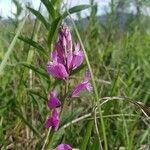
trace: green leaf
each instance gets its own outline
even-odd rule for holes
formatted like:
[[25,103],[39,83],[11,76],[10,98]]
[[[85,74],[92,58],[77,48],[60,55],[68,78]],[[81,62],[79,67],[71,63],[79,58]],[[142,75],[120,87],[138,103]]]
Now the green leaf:
[[86,64],[80,66],[79,67],[71,72],[71,75],[76,75],[77,74],[87,66]]
[[62,16],[62,18],[64,18],[68,16],[70,14],[72,14],[86,9],[91,7],[91,5],[79,5],[74,7],[73,7],[66,11],[64,13]]
[[23,8],[22,9],[21,3],[18,2],[20,1],[14,0],[11,1],[15,4],[17,11],[17,15],[18,17],[21,13]]
[[93,120],[91,120],[90,122],[89,120],[86,130],[85,135],[82,141],[80,150],[86,150],[87,148],[87,146],[89,142],[88,142],[90,138],[93,126]]
[[47,30],[48,28],[49,30],[50,25],[46,20],[42,14],[38,11],[32,8],[28,7],[27,7],[32,13],[33,14],[39,19],[37,20],[39,20],[43,23]]
[[45,100],[43,101],[47,101],[47,97],[46,97],[42,95],[38,92],[31,89],[28,90],[28,91],[30,95],[35,95],[39,97],[39,98]]
[[47,54],[44,48],[39,44],[33,40],[27,37],[19,36],[18,38],[31,46],[32,46],[37,49],[39,49],[42,53],[46,54],[47,57]]
[[64,130],[63,128],[59,130],[54,134],[53,139],[51,145],[51,150],[52,148],[53,147],[57,147],[58,144],[61,143],[63,137],[65,133],[65,128]]
[[91,144],[89,149],[91,150],[95,150],[100,149],[99,142],[99,140],[96,134],[94,136],[93,142]]
[[54,6],[60,4],[62,2],[59,0],[51,0],[52,5]]
[[17,30],[16,34],[11,43],[2,61],[0,65],[0,77],[3,73],[4,67],[5,67],[8,59],[9,59],[10,55],[12,52],[17,40],[19,35],[20,35],[20,33],[23,28],[25,23],[28,16],[28,14],[20,24]]
[[15,109],[14,111],[15,115],[19,117],[32,131],[36,136],[42,139],[41,135],[37,130],[36,128],[32,126],[28,119],[27,119],[21,114],[19,110]]
[[50,31],[48,37],[48,45],[51,45],[51,43],[54,37],[59,24],[61,20],[61,17],[59,17],[52,22]]
[[38,68],[33,65],[26,63],[21,63],[22,65],[34,71],[34,72],[39,74],[46,78],[48,81],[49,79],[49,75],[45,72],[46,71],[41,68]]
[[55,8],[54,8],[52,3],[48,0],[41,0],[41,1],[44,5],[49,13],[50,16],[54,19],[58,14],[58,12],[56,12]]

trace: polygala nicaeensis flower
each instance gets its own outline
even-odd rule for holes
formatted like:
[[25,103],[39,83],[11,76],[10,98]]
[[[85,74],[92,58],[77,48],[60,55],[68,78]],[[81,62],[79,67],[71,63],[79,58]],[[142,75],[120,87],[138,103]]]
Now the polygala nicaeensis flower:
[[57,97],[57,95],[56,91],[50,91],[48,99],[48,107],[51,109],[61,106],[61,102],[60,101]]
[[80,48],[80,44],[78,43],[73,45],[72,42],[71,32],[70,32],[69,28],[65,25],[61,25],[61,26],[59,30],[59,35],[58,42],[56,42],[55,46],[55,50],[51,53],[51,57],[52,61],[47,63],[47,69],[48,73],[52,75],[54,77],[59,79],[63,79],[67,78],[70,74],[70,72],[78,67],[82,64],[84,57],[84,55],[81,49]]
[[81,91],[86,90],[90,92],[91,92],[93,88],[92,87],[90,82],[89,84],[90,77],[90,73],[91,72],[87,71],[84,78],[84,81],[83,81],[74,88],[72,93],[72,97],[78,97]]
[[61,144],[57,146],[56,150],[72,150],[72,147],[70,145],[66,144]]
[[47,70],[49,74],[50,74],[56,78],[60,79],[64,79],[69,76],[69,75],[66,70],[65,66],[61,63],[59,63],[57,56],[57,51],[53,51],[55,52],[52,52],[52,57],[51,55],[52,59],[52,62],[48,62],[47,66]]
[[48,128],[52,127],[54,130],[57,130],[59,126],[59,121],[60,123],[58,111],[59,110],[55,109],[52,111],[52,114],[47,120],[45,124],[45,127]]

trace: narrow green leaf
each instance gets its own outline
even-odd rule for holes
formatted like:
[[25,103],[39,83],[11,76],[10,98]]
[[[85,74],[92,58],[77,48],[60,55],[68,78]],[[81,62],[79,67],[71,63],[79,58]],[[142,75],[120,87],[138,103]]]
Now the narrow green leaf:
[[21,13],[23,8],[22,7],[20,2],[16,0],[12,0],[12,1],[15,5],[17,10],[16,14],[17,14],[18,17]]
[[28,120],[25,118],[24,117],[20,112],[19,110],[15,109],[14,112],[16,115],[17,116],[29,127],[36,136],[42,139],[41,135],[37,130],[35,127],[33,127],[29,121],[30,120]]
[[80,150],[86,150],[87,148],[87,146],[89,142],[88,142],[90,138],[93,126],[93,120],[91,120],[90,122],[89,120],[87,127],[85,135],[82,141]]
[[39,20],[43,23],[47,30],[50,26],[50,25],[46,20],[42,14],[38,11],[32,8],[28,7],[27,7],[32,13],[33,14],[39,19],[37,20]]
[[65,133],[65,128],[64,130],[63,128],[59,130],[54,134],[52,142],[50,147],[52,150],[52,147],[57,147],[57,144],[58,146],[60,142],[61,144],[61,141]]
[[59,24],[61,20],[61,17],[57,17],[59,18],[55,19],[51,25],[51,27],[48,37],[48,44],[50,45],[54,37]]
[[88,149],[92,150],[96,150],[100,149],[99,142],[99,140],[96,134],[94,136],[93,142],[91,144],[90,148]]
[[51,4],[54,6],[58,4],[60,4],[61,1],[59,0],[51,0]]
[[57,14],[58,14],[53,6],[54,5],[50,2],[52,1],[46,0],[41,0],[41,1],[44,5],[49,13],[50,16],[54,19]]
[[26,63],[21,63],[22,65],[34,71],[34,72],[39,74],[46,78],[48,80],[49,80],[49,76],[45,71],[44,69],[35,67],[36,66]]
[[38,92],[35,91],[31,89],[28,90],[29,94],[38,96],[39,98],[45,100],[43,101],[47,101],[47,97],[46,97],[42,95]]
[[84,65],[78,66],[80,67],[76,69],[71,72],[71,75],[76,75],[77,74],[86,67],[85,63]]
[[12,52],[18,37],[20,33],[23,28],[28,15],[24,18],[24,19],[20,24],[17,30],[17,32],[10,45],[7,52],[6,53],[0,65],[0,77],[3,73],[3,70],[6,65],[8,58],[9,60],[10,55]]
[[33,40],[27,37],[19,36],[18,38],[31,46],[32,46],[37,49],[38,49],[43,53],[47,55],[47,53],[46,53],[44,48],[39,44]]
[[74,7],[73,7],[63,13],[62,18],[64,18],[68,16],[70,14],[72,14],[86,9],[91,7],[91,5],[79,5]]

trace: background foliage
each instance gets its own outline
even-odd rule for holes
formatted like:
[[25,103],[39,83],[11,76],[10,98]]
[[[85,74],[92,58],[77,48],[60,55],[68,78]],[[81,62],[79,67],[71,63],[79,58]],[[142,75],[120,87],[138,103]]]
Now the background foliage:
[[[110,5],[110,11],[101,16],[97,16],[97,12],[98,8],[96,3],[92,0],[89,5],[76,6],[66,11],[65,5],[58,0],[42,0],[38,10],[35,10],[28,4],[27,8],[23,8],[18,0],[13,0],[17,10],[13,17],[8,19],[1,19],[0,24],[0,116],[0,149],[41,149],[44,141],[44,136],[47,131],[44,127],[44,123],[49,111],[47,107],[47,95],[48,91],[56,86],[60,94],[63,89],[59,82],[55,82],[46,72],[46,65],[49,59],[49,54],[53,47],[53,43],[57,38],[57,33],[60,22],[63,20],[69,25],[77,42],[78,39],[71,20],[69,14],[76,13],[78,18],[74,22],[78,30],[88,56],[89,61],[93,71],[99,97],[103,99],[105,97],[118,97],[102,105],[102,111],[106,133],[108,149],[124,149],[133,150],[146,148],[150,143],[150,129],[149,118],[145,117],[140,109],[138,109],[127,101],[118,100],[120,97],[129,98],[136,102],[141,102],[142,105],[149,106],[150,102],[150,48],[150,30],[149,26],[150,20],[149,15],[143,14],[143,8],[149,8],[150,4],[148,0],[111,0]],[[94,100],[95,98],[94,93],[88,95],[85,91],[80,98],[73,101],[70,111],[66,113],[62,119],[60,130],[55,135],[51,146],[55,147],[58,143],[63,142],[71,144],[75,148],[94,150],[100,149],[95,126],[93,122],[94,118],[92,114],[88,117],[78,122],[65,127],[65,125],[76,119],[91,113],[95,105]],[[76,84],[81,80],[80,76],[83,75],[87,65],[86,60],[83,66],[73,74],[72,86]],[[88,9],[91,14],[86,18],[81,18],[81,10]],[[131,4],[135,6],[136,14],[126,12]],[[97,116],[98,130],[102,136],[102,131],[99,116]],[[47,16],[41,12],[43,8],[47,10]],[[102,144],[104,138],[101,136]]]

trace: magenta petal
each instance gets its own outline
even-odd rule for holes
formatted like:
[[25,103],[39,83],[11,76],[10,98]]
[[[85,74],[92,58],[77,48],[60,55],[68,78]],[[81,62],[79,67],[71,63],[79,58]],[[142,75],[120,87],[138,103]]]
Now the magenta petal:
[[70,145],[66,144],[61,144],[57,146],[56,150],[72,150],[72,147]]
[[68,74],[64,65],[60,63],[57,63],[51,62],[47,64],[47,69],[48,73],[55,77],[59,79],[63,79],[69,76],[68,75]]
[[54,62],[57,62],[57,51],[55,49],[52,53],[51,51],[51,57]]
[[66,48],[67,44],[67,42],[65,36],[63,36],[62,39],[62,43],[64,48]]
[[57,62],[62,64],[65,65],[65,51],[64,51],[60,42],[57,42],[55,45],[55,51],[57,51]]
[[57,130],[59,126],[59,121],[60,123],[59,118],[59,116],[57,111],[55,108],[52,113],[51,117],[48,118],[45,124],[45,127],[48,128],[52,127],[53,129]]
[[72,97],[78,97],[81,91],[86,90],[89,92],[91,92],[93,90],[93,86],[92,88],[91,83],[89,83],[90,77],[90,72],[88,71],[86,71],[84,79],[84,81],[83,81],[75,87],[72,93]]
[[57,98],[56,93],[55,91],[51,91],[49,94],[48,107],[51,109],[55,108],[60,106],[61,104],[60,100]]
[[83,82],[81,83],[75,87],[72,93],[72,97],[78,97],[78,95],[79,95],[81,91],[86,90],[88,88],[86,87],[87,85],[88,84]]
[[92,87],[91,83],[87,83],[86,86],[86,90],[89,92],[93,91],[93,87]]
[[72,61],[73,57],[72,53],[68,53],[67,56],[67,63],[68,71],[71,67],[72,69]]
[[84,59],[84,55],[83,51],[80,50],[80,44],[78,43],[74,45],[74,49],[72,62],[71,67],[73,69],[75,69],[81,65]]
[[85,74],[84,81],[84,82],[88,82],[90,80],[91,76],[90,71],[88,69]]
[[72,65],[72,69],[75,69],[81,65],[84,59],[84,55],[82,51],[79,51],[73,54]]

